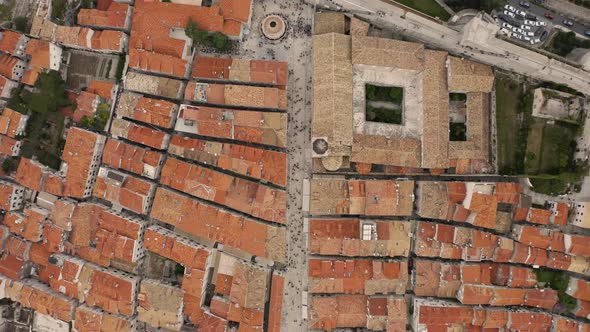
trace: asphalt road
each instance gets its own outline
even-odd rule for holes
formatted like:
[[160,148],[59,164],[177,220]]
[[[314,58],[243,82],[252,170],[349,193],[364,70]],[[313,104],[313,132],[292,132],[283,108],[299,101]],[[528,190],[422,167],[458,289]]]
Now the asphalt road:
[[[565,28],[573,31],[582,35],[584,35],[584,31],[590,31],[590,26],[585,26],[572,20],[574,22],[574,26],[570,27],[564,25],[563,21],[568,18],[552,11],[546,9],[535,4],[531,1],[527,1],[530,3],[530,8],[524,8],[519,5],[520,0],[508,0],[509,4],[518,9],[537,16],[539,20],[544,20],[550,24],[559,25]],[[552,21],[544,17],[546,12],[551,12],[555,17]]]

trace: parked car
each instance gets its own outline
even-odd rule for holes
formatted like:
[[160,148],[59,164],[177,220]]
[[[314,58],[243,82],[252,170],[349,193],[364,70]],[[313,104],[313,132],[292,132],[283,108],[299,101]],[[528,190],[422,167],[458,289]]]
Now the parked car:
[[587,30],[585,31],[584,32],[585,35],[590,37],[590,30]]
[[515,13],[516,14],[524,18],[526,15],[526,13],[525,12],[520,10],[516,10]]
[[530,3],[529,3],[526,1],[520,1],[519,4],[522,7],[526,8],[530,8]]
[[531,40],[535,43],[540,43],[541,41],[541,39],[537,38]]
[[524,22],[524,24],[532,26],[536,26],[536,24],[537,22],[525,19]]
[[549,19],[551,20],[555,18],[555,17],[552,13],[548,12],[545,12],[544,16]]
[[512,18],[514,18],[517,16],[514,13],[506,10],[502,12],[504,13],[502,14],[504,14]]
[[527,13],[525,17],[527,19],[533,21],[537,21],[537,17],[535,15],[529,14]]
[[536,22],[535,22],[534,26],[546,26],[547,24],[546,22],[542,21],[538,21]]
[[521,40],[525,39],[524,38],[522,35],[518,34],[514,35],[514,38]]
[[506,35],[510,35],[511,34],[510,30],[507,30],[509,29],[502,27],[504,28],[500,28],[499,31],[504,34]]
[[533,32],[525,32],[524,35],[527,36],[531,36],[531,37],[535,35],[535,33]]
[[520,27],[523,31],[526,30],[531,30],[531,26],[527,25],[521,25]]
[[519,28],[515,27],[512,27],[511,30],[516,33],[522,34],[523,32],[523,30]]
[[523,40],[529,42],[531,41],[531,38],[527,36],[523,36]]
[[568,19],[566,19],[562,21],[563,24],[567,26],[572,27],[574,24],[574,22]]
[[501,26],[503,28],[511,29],[512,27],[513,26],[505,22],[503,22]]
[[505,5],[504,8],[505,9],[511,12],[515,12],[516,10],[516,8],[512,6],[508,5]]

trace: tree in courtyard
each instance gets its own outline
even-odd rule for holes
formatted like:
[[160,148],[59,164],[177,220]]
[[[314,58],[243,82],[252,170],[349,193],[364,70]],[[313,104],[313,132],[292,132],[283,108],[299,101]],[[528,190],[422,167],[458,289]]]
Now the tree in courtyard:
[[213,39],[213,44],[216,49],[222,51],[228,51],[231,45],[227,36],[221,33],[218,32],[214,34]]
[[28,103],[29,109],[37,113],[56,113],[60,108],[70,106],[72,102],[68,99],[66,91],[66,84],[57,71],[52,70],[45,73],[41,73],[35,84],[36,92],[30,94],[30,99]]
[[7,158],[3,161],[2,166],[2,170],[7,174],[11,173],[15,170],[16,166],[16,165],[13,159],[11,158]]
[[209,43],[209,35],[208,31],[199,28],[198,23],[193,21],[192,18],[189,17],[185,30],[185,34],[190,38],[193,40],[193,44],[205,44]]
[[15,30],[25,33],[26,32],[27,24],[27,18],[23,16],[19,16],[14,19],[14,24]]

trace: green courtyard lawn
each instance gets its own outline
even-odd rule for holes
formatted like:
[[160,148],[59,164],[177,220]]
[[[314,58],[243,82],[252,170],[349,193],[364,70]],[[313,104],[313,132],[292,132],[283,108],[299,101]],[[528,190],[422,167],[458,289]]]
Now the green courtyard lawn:
[[450,18],[450,14],[434,0],[394,0],[397,2],[414,9],[425,14],[433,17],[437,17],[444,21],[446,21]]
[[517,174],[518,170],[514,167],[517,163],[518,157],[515,147],[518,147],[518,132],[520,127],[518,117],[518,107],[519,101],[522,95],[522,88],[513,81],[505,79],[498,79],[496,83],[496,107],[497,135],[498,139],[497,144],[497,150],[498,166],[500,174]]

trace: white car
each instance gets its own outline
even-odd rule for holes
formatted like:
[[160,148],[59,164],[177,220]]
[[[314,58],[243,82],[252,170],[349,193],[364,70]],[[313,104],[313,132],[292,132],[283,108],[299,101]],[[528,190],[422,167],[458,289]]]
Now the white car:
[[513,36],[515,38],[521,40],[523,40],[524,37],[522,35],[518,34],[517,34]]
[[535,40],[533,39],[532,39],[528,42],[531,42],[529,43],[534,45],[535,44]]
[[511,17],[514,18],[516,17],[514,13],[510,12],[505,10],[503,13],[503,14]]
[[515,12],[518,10],[514,7],[509,5],[505,5],[504,8],[505,9],[511,12]]
[[519,28],[515,27],[514,26],[511,30],[516,33],[521,34],[523,33],[523,30]]
[[516,10],[515,13],[516,14],[521,16],[524,17],[526,16],[526,13],[525,12],[520,10]]
[[519,27],[523,30],[531,30],[531,26],[526,25],[522,25]]
[[547,24],[546,22],[542,21],[536,21],[538,22],[534,22],[536,23],[535,26],[546,26]]
[[530,37],[534,36],[534,32],[525,32],[524,35],[527,36],[532,36]]
[[536,38],[531,41],[535,43],[539,43],[542,41],[538,38]]
[[501,26],[503,28],[511,29],[512,27],[513,26],[505,22],[503,22]]
[[531,38],[526,36],[523,36],[523,40],[526,41],[530,42],[531,40]]
[[525,25],[536,26],[536,22],[535,21],[527,20],[525,18],[524,23]]
[[510,35],[511,34],[510,30],[509,30],[505,28],[500,28],[499,31],[504,34],[506,35]]

